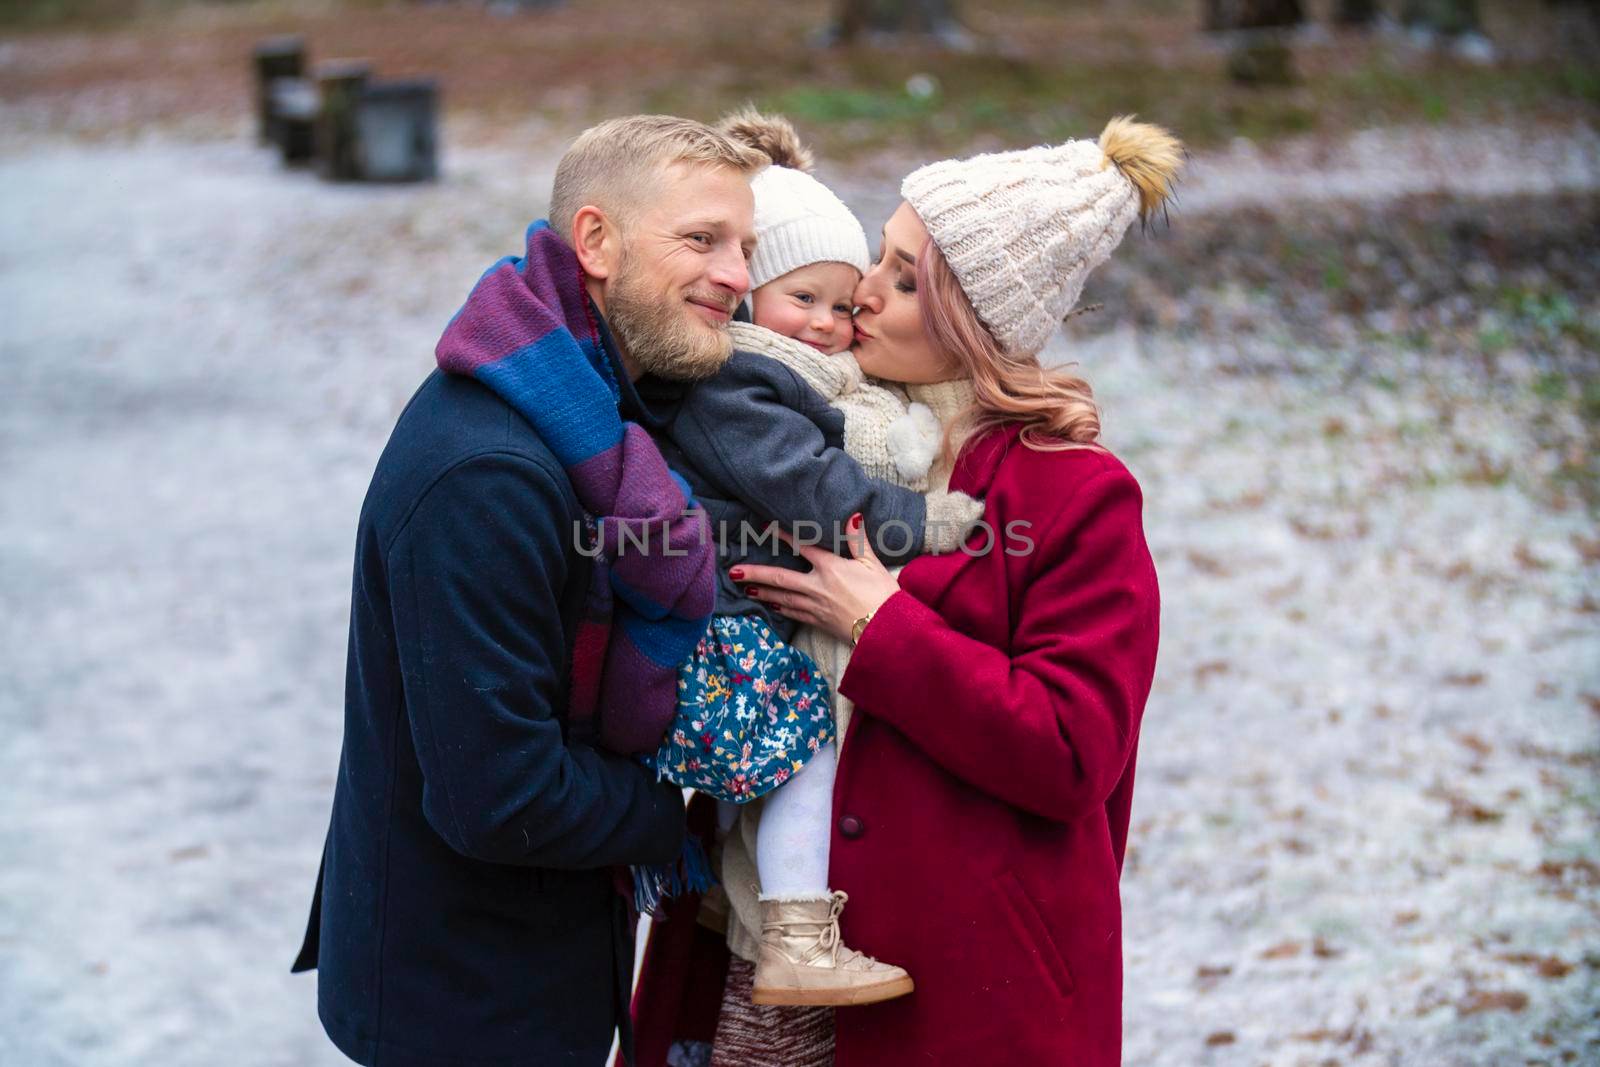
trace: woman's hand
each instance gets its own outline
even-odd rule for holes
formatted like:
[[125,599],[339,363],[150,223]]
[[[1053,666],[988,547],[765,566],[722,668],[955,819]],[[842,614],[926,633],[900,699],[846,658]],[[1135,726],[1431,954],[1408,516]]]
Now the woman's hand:
[[900,588],[897,579],[880,563],[864,531],[860,513],[852,515],[846,536],[853,558],[847,559],[819,546],[798,546],[786,532],[778,531],[785,542],[795,546],[814,569],[806,574],[781,567],[746,564],[730,568],[729,576],[744,585],[748,596],[799,622],[818,627],[844,641],[851,641],[854,621],[875,611]]

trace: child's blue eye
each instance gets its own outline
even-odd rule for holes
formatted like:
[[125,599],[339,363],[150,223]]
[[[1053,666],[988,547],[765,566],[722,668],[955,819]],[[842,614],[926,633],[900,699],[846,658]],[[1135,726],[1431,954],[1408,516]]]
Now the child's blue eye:
[[798,292],[794,294],[795,299],[805,304],[810,304],[814,302],[814,298],[811,294],[803,292]]
[[838,304],[833,307],[834,313],[846,317],[850,317],[853,313],[853,306],[849,304]]

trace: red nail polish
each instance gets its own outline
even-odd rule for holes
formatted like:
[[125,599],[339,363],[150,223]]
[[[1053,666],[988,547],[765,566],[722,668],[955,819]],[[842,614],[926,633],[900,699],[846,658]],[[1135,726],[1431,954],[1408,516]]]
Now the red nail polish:
[[862,517],[860,513],[857,513],[852,516],[851,523],[852,529],[859,529],[862,524]]
[[729,572],[731,578],[737,581],[743,579],[744,575],[743,568],[737,567],[733,567]]

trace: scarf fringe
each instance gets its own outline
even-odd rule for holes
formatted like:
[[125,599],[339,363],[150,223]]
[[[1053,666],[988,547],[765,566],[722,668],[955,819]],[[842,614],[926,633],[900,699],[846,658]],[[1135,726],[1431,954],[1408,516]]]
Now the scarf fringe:
[[639,914],[660,918],[662,904],[667,900],[688,893],[706,893],[717,883],[705,848],[697,835],[688,833],[678,860],[666,864],[636,865],[631,868],[634,890],[634,905]]

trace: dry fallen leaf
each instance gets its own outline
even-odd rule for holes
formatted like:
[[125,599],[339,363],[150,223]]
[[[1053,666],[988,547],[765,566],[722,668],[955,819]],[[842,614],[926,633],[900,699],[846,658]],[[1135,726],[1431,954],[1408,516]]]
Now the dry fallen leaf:
[[1563,978],[1576,969],[1576,965],[1563,960],[1555,956],[1543,956],[1533,953],[1512,953],[1499,956],[1502,961],[1525,966],[1531,966],[1540,977],[1555,979]]
[[1575,532],[1570,539],[1572,543],[1586,563],[1600,562],[1600,538],[1587,538]]
[[1480,990],[1470,993],[1457,1007],[1458,1015],[1463,1017],[1490,1011],[1500,1011],[1521,1012],[1527,1007],[1529,1000],[1528,995],[1520,991],[1506,990],[1491,991]]
[[1230,569],[1217,557],[1195,550],[1191,549],[1186,552],[1189,561],[1196,569],[1202,573],[1214,576],[1226,576],[1230,574]]
[[1520,542],[1514,551],[1514,558],[1521,567],[1528,570],[1543,570],[1549,568],[1549,563],[1535,555],[1529,546],[1524,542]]

